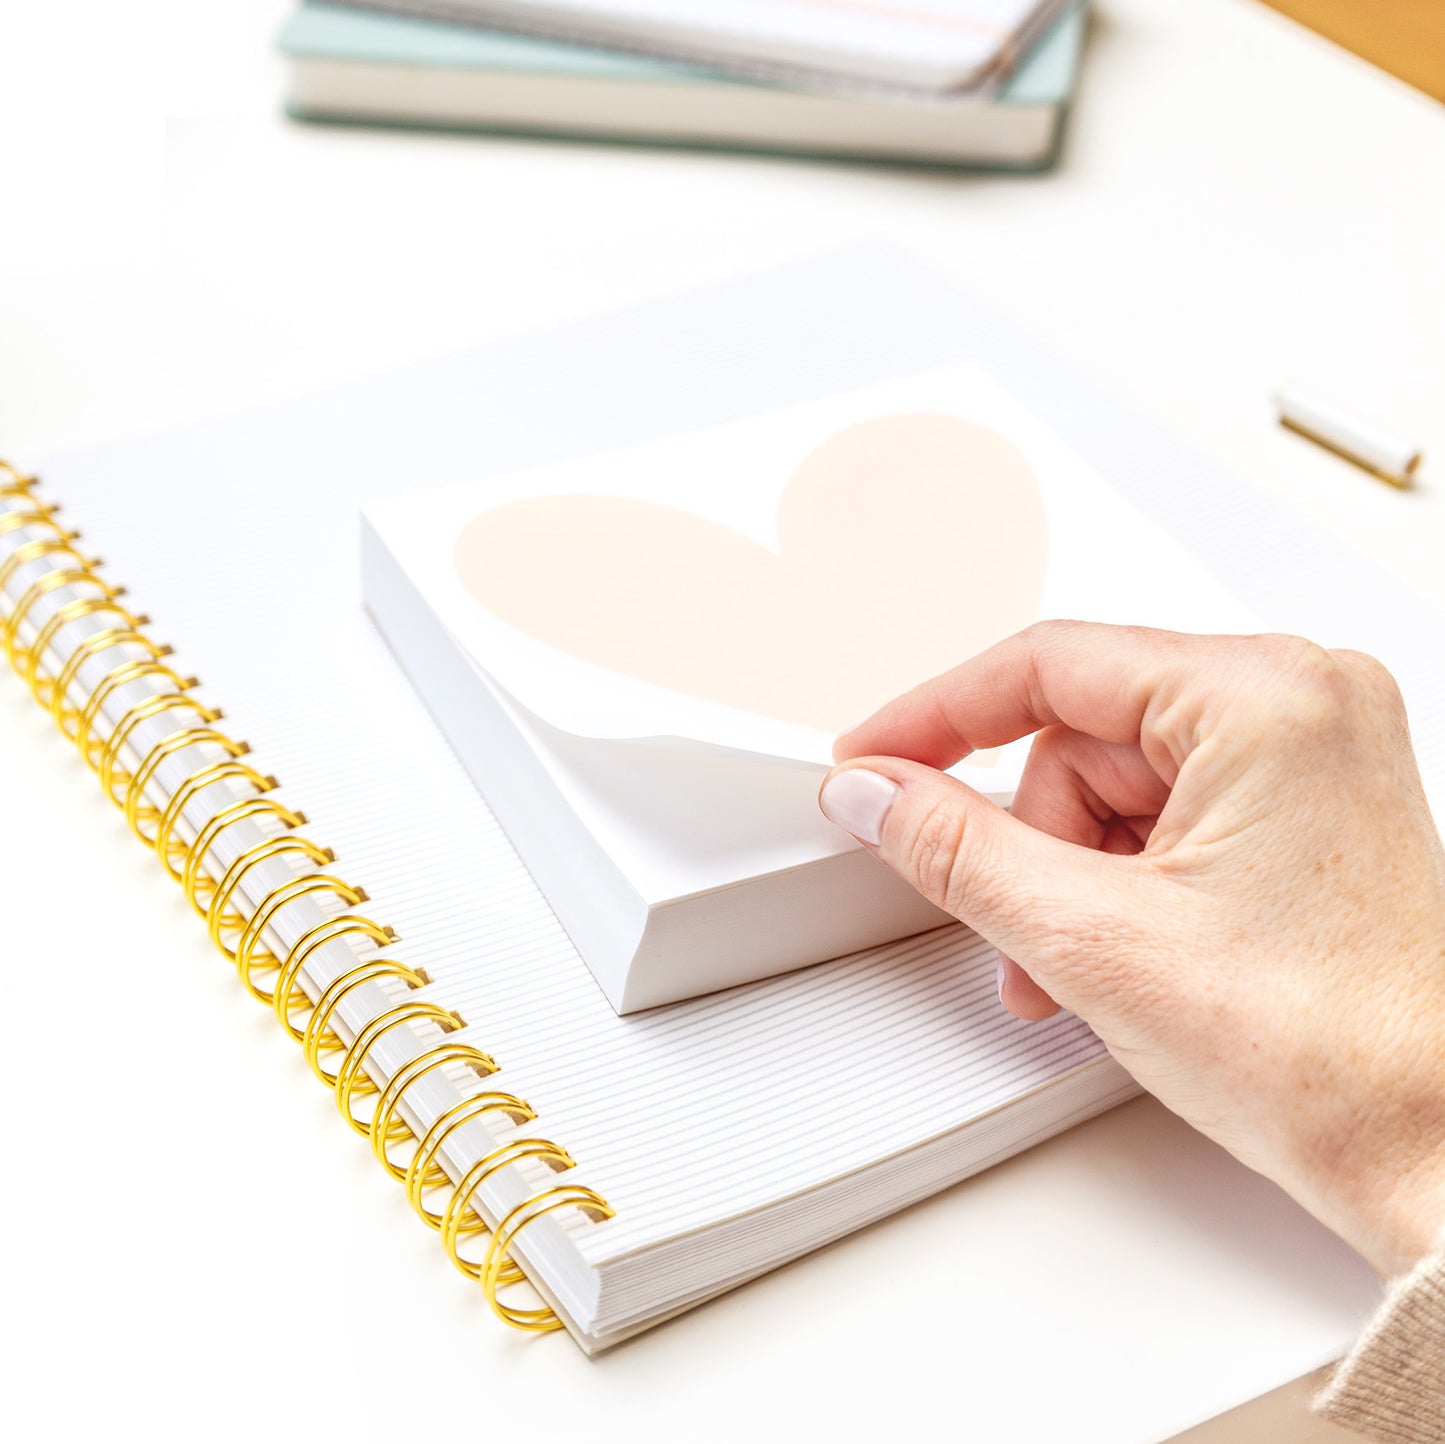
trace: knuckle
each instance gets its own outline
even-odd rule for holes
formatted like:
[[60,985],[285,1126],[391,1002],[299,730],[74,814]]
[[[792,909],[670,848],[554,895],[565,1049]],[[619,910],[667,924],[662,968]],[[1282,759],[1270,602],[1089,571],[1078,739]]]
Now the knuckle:
[[1067,627],[1067,623],[1053,619],[1043,619],[1034,621],[1024,628],[1020,635],[1033,643],[1046,645],[1051,639],[1056,638],[1061,630]]
[[962,811],[945,801],[937,801],[930,804],[910,838],[907,860],[909,876],[919,891],[944,910],[959,915],[965,910],[969,888],[969,880],[979,859],[970,858],[965,842],[968,830]]
[[1028,760],[1037,767],[1068,756],[1074,731],[1065,724],[1051,724],[1035,732],[1029,747]]
[[1392,711],[1404,713],[1404,700],[1398,683],[1388,668],[1376,658],[1366,653],[1348,649],[1340,649],[1330,653],[1336,663],[1363,693]]
[[911,835],[907,858],[908,872],[916,887],[931,900],[951,911],[955,881],[954,874],[962,853],[964,826],[955,809],[936,801],[929,804]]
[[1273,688],[1274,705],[1283,721],[1296,733],[1318,734],[1336,731],[1348,710],[1352,685],[1348,672],[1330,651],[1315,643],[1295,636],[1271,636],[1261,639]]
[[1285,636],[1260,639],[1266,644],[1278,717],[1296,735],[1319,738],[1337,737],[1383,721],[1404,727],[1405,705],[1399,686],[1389,670],[1372,655],[1346,649],[1330,650],[1301,638]]
[[1050,618],[1035,621],[1027,626],[1019,635],[1028,643],[1030,651],[1040,654],[1054,653],[1068,649],[1078,638],[1081,631],[1088,631],[1090,624],[1069,619]]
[[1271,662],[1276,673],[1297,687],[1304,689],[1329,686],[1340,671],[1330,652],[1320,645],[1301,637],[1289,635],[1275,635],[1266,639],[1269,646]]

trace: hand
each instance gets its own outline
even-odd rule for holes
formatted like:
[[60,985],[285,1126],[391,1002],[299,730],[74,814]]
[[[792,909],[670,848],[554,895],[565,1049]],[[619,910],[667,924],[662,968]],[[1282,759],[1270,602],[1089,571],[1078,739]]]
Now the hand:
[[[1285,637],[1204,637],[1058,621],[1035,626],[898,699],[839,740],[819,801],[824,811],[930,899],[1000,947],[1000,999],[1018,1016],[1040,1020],[1062,1005],[1082,1016],[1141,1084],[1187,1121],[1277,1183],[1389,1275],[1424,1256],[1445,1219],[1445,855],[1424,798],[1397,687],[1375,660]],[[1011,814],[941,771],[975,749],[1000,745],[1037,731]]]

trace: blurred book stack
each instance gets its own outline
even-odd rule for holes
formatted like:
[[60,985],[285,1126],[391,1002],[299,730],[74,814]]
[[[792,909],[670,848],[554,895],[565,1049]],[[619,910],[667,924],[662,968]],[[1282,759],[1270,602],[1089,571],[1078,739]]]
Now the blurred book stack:
[[284,29],[280,44],[289,65],[288,109],[297,118],[732,150],[764,151],[960,168],[1039,170],[1055,160],[1076,83],[1086,24],[1083,0],[712,0],[554,0],[400,0],[362,5],[304,1]]

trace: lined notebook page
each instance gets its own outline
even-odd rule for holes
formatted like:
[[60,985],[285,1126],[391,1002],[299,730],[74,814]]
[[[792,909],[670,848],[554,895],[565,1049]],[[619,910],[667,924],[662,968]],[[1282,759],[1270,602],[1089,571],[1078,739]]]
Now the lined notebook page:
[[1402,678],[1431,799],[1440,807],[1445,734],[1434,619],[1390,580],[1150,431],[1011,330],[902,259],[865,253],[846,255],[423,367],[256,417],[50,464],[49,486],[181,654],[315,823],[310,830],[371,893],[376,917],[403,933],[406,957],[434,973],[434,993],[465,1012],[477,1041],[502,1062],[498,1083],[534,1102],[541,1131],[573,1151],[582,1177],[611,1200],[619,1218],[576,1235],[592,1257],[729,1212],[933,1135],[1013,1089],[1098,1055],[1098,1044],[1074,1019],[1012,1023],[992,1003],[992,955],[958,930],[645,1017],[613,1016],[360,608],[355,503],[394,492],[407,476],[431,486],[630,444],[669,428],[682,431],[888,377],[975,358],[1092,459],[1145,513],[1173,528],[1272,624],[1380,652]]
[[[315,466],[314,446],[248,421],[236,432],[198,443],[155,442],[126,455],[50,468],[49,483],[156,624],[255,748],[256,761],[284,781],[280,796],[307,811],[309,834],[337,852],[337,868],[367,887],[370,913],[402,936],[395,952],[435,981],[418,995],[460,1011],[471,1026],[454,1038],[481,1046],[503,1065],[496,1082],[538,1109],[537,1133],[563,1144],[578,1161],[578,1177],[609,1199],[619,1218],[576,1235],[599,1258],[735,1215],[845,1174],[982,1114],[1102,1054],[1101,1044],[1072,1016],[1033,1026],[1007,1016],[994,997],[995,953],[965,929],[950,928],[841,962],[641,1016],[618,1019],[358,603],[351,521],[360,492],[345,466]],[[249,500],[223,543],[194,497],[202,484]],[[263,477],[248,464],[258,444],[275,458]]]

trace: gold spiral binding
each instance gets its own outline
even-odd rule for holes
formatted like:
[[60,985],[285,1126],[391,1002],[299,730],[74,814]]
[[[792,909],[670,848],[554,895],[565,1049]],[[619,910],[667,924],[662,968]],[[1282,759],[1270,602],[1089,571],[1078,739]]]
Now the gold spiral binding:
[[390,1030],[404,1023],[429,1022],[448,1034],[466,1026],[459,1014],[436,1003],[422,1000],[410,1000],[385,1010],[368,1020],[345,1050],[337,1071],[334,1087],[338,1111],[355,1132],[365,1135],[370,1131],[371,1122],[357,1119],[351,1106],[355,1097],[376,1092],[377,1086],[364,1071],[365,1059],[371,1048]]
[[61,629],[66,625],[83,617],[100,613],[112,613],[131,621],[131,613],[107,596],[76,599],[61,606],[42,626],[27,651],[24,672],[24,679],[36,701],[43,707],[50,708],[55,680],[45,677],[40,670],[42,661]]
[[[54,520],[60,507],[34,497],[35,479],[0,459],[0,513],[0,537],[34,527],[47,533],[12,545],[0,559],[0,605],[9,601],[7,588],[24,567],[42,559],[48,562],[0,621],[0,650],[101,781],[102,787],[201,915],[218,950],[235,963],[248,992],[271,1005],[281,1026],[301,1044],[308,1067],[335,1092],[339,1109],[357,1131],[367,1134],[380,1164],[402,1182],[417,1215],[440,1233],[452,1262],[468,1277],[480,1278],[493,1310],[514,1326],[539,1333],[562,1326],[551,1309],[517,1308],[498,1298],[498,1289],[525,1278],[509,1252],[520,1232],[541,1216],[569,1206],[596,1220],[614,1216],[600,1195],[578,1184],[557,1184],[530,1197],[503,1218],[480,1265],[460,1255],[460,1241],[487,1227],[470,1200],[494,1172],[523,1160],[536,1159],[558,1172],[575,1166],[568,1152],[541,1138],[514,1139],[471,1164],[439,1212],[428,1205],[428,1192],[450,1183],[439,1158],[453,1132],[495,1111],[519,1125],[537,1119],[531,1105],[510,1093],[485,1091],[462,1098],[431,1121],[403,1168],[388,1150],[413,1130],[396,1112],[408,1090],[429,1074],[454,1066],[482,1080],[497,1070],[496,1060],[468,1044],[443,1039],[410,1058],[379,1089],[364,1072],[365,1058],[391,1028],[429,1022],[449,1033],[465,1024],[441,1005],[416,999],[393,1005],[370,1019],[347,1046],[331,1026],[336,1011],[353,991],[371,983],[418,989],[432,982],[425,971],[382,956],[360,961],[331,979],[313,1005],[300,986],[304,967],[316,951],[335,941],[385,947],[398,940],[395,932],[352,912],[309,926],[280,958],[263,946],[263,934],[289,902],[328,891],[349,907],[367,899],[364,891],[326,873],[305,872],[271,889],[247,915],[229,906],[249,870],[269,858],[301,857],[314,866],[335,861],[333,853],[290,831],[306,823],[306,815],[263,796],[278,784],[239,759],[250,749],[207,725],[223,715],[184,695],[198,684],[161,662],[172,652],[140,631],[150,619],[115,603],[126,593],[97,575],[100,560],[87,558],[72,545],[81,535]],[[194,768],[158,808],[144,795],[165,758],[203,744],[226,754]],[[211,850],[224,831],[246,819],[280,826],[284,831],[243,850],[218,878],[208,871]],[[128,773],[119,764],[133,732],[147,718],[188,709],[200,719],[161,738]],[[187,843],[176,835],[187,806],[207,787],[237,782],[253,793],[218,808]],[[144,677],[164,685],[128,709],[104,738],[96,735],[107,702],[119,688]],[[64,601],[24,644],[20,632],[40,598],[63,588],[95,588],[95,594]],[[123,655],[78,701],[70,696],[87,661],[114,648],[141,649],[146,656]],[[67,625],[102,614],[115,620],[91,632],[61,660],[55,643]],[[373,1115],[365,1123],[352,1111],[355,1096],[377,1093]],[[252,980],[257,969],[277,972],[270,990]],[[42,669],[53,649],[59,663],[51,676]],[[327,1071],[326,1060],[340,1054],[336,1072]],[[239,932],[234,949],[224,938],[229,932]]]
[[548,1140],[527,1138],[507,1143],[493,1150],[473,1163],[458,1182],[443,1211],[440,1232],[442,1244],[453,1264],[465,1277],[481,1279],[486,1264],[468,1259],[460,1251],[461,1241],[466,1237],[485,1230],[486,1224],[479,1211],[471,1206],[474,1195],[494,1172],[527,1159],[536,1159],[558,1173],[575,1167],[575,1162],[566,1151]]
[[176,671],[155,659],[164,652],[157,646],[151,659],[133,659],[116,664],[97,682],[78,711],[77,728],[72,738],[85,761],[93,771],[98,770],[104,742],[92,737],[96,722],[101,719],[104,703],[117,689],[143,676],[154,676],[172,685],[176,691],[188,690],[189,679],[183,679]]
[[[26,476],[6,461],[0,459],[0,491],[0,499],[12,498],[20,501],[34,503],[34,498],[31,490],[38,480],[35,476]],[[48,509],[53,512],[60,509],[59,504],[51,504]]]
[[209,818],[188,847],[180,880],[183,891],[197,915],[205,916],[210,898],[215,890],[215,882],[202,870],[211,847],[225,829],[243,819],[266,817],[289,829],[303,825],[306,820],[303,813],[288,808],[268,797],[254,797],[240,800],[221,808]]
[[22,671],[21,657],[25,650],[19,645],[19,631],[29,612],[37,602],[49,593],[64,587],[91,585],[98,587],[108,600],[124,595],[125,588],[112,588],[87,567],[70,567],[60,566],[45,572],[35,580],[14,605],[0,632],[0,643],[11,666],[18,673]]
[[[0,499],[12,498],[31,503],[36,502],[31,492],[38,480],[37,476],[24,474],[7,461],[0,459]],[[52,512],[60,510],[59,504],[48,504],[46,510]]]
[[329,894],[352,906],[367,900],[366,892],[328,874],[309,874],[295,879],[272,890],[246,921],[235,949],[235,959],[239,976],[247,990],[259,1001],[274,1004],[274,988],[269,992],[252,981],[252,974],[256,969],[279,970],[281,962],[270,950],[262,948],[258,953],[264,932],[281,909],[302,897],[317,894]]
[[[79,532],[61,530],[52,523],[48,523],[58,533],[52,537],[35,539],[22,544],[11,552],[0,565],[0,592],[4,591],[12,575],[30,562],[49,555],[67,555],[83,566],[90,568],[100,565],[99,559],[88,560],[71,546],[71,542],[79,539]],[[11,513],[0,513],[0,518],[16,515]]]
[[145,790],[166,758],[193,746],[210,745],[231,749],[239,746],[223,733],[207,727],[188,727],[179,729],[157,742],[144,756],[126,786],[123,811],[127,824],[140,840],[153,848],[156,835],[146,833],[143,824],[159,821],[163,810],[144,800]]
[[201,791],[212,784],[234,780],[247,783],[260,795],[280,785],[274,777],[263,775],[248,765],[234,760],[248,752],[247,745],[218,734],[218,743],[228,754],[224,760],[207,763],[189,774],[172,793],[159,819],[152,844],[161,864],[176,882],[181,882],[182,871],[176,860],[184,857],[188,845],[173,835],[189,802]]
[[359,963],[333,979],[319,997],[303,1029],[302,1040],[303,1056],[317,1078],[329,1087],[335,1088],[336,1074],[325,1072],[323,1058],[346,1051],[346,1045],[331,1028],[331,1019],[336,1010],[351,991],[368,983],[391,979],[401,980],[411,991],[424,986],[431,980],[425,972],[386,958],[380,958]]
[[552,1332],[562,1327],[561,1321],[550,1307],[519,1308],[499,1298],[499,1288],[518,1279],[508,1276],[510,1270],[521,1271],[511,1257],[511,1250],[522,1231],[540,1218],[563,1208],[576,1208],[597,1223],[616,1216],[615,1211],[596,1191],[581,1185],[565,1183],[542,1191],[517,1206],[502,1219],[492,1237],[481,1268],[481,1283],[489,1303],[498,1316],[513,1327],[530,1332]]
[[451,1181],[439,1161],[439,1155],[451,1133],[465,1124],[490,1112],[503,1112],[517,1125],[536,1120],[537,1114],[527,1102],[509,1093],[487,1092],[464,1098],[437,1117],[423,1136],[407,1165],[404,1180],[407,1196],[419,1218],[435,1231],[442,1229],[443,1213],[427,1207],[425,1192],[430,1188],[450,1185]]
[[235,952],[223,939],[223,934],[244,928],[247,916],[237,912],[227,912],[226,907],[247,873],[262,862],[284,856],[300,856],[318,867],[336,861],[332,849],[319,847],[306,838],[291,834],[263,840],[243,850],[228,867],[217,884],[205,913],[208,931],[214,945],[231,961],[235,962]]
[[102,745],[98,770],[103,791],[118,808],[124,806],[124,792],[116,789],[126,789],[133,775],[118,767],[119,759],[135,728],[145,721],[167,712],[183,709],[194,712],[204,724],[216,721],[223,715],[220,710],[208,707],[181,691],[152,694],[129,708]]
[[36,526],[48,526],[57,531],[61,529],[52,519],[55,507],[38,505],[29,510],[7,510],[0,513],[0,537],[10,532]]
[[298,1044],[303,1038],[305,1029],[293,1020],[299,1006],[310,1012],[312,1004],[303,992],[300,1006],[294,999],[300,985],[301,971],[312,952],[328,943],[355,936],[378,947],[385,947],[398,940],[394,929],[380,927],[368,919],[353,914],[325,920],[308,929],[297,939],[282,961],[273,993],[273,1008],[279,1024]]
[[498,1071],[498,1066],[492,1057],[467,1044],[445,1041],[413,1057],[395,1073],[382,1090],[368,1130],[374,1154],[381,1166],[400,1182],[406,1178],[407,1169],[393,1161],[389,1154],[389,1146],[414,1133],[409,1124],[402,1118],[396,1117],[396,1110],[407,1090],[427,1074],[450,1065],[467,1068],[476,1078],[486,1078]]
[[142,632],[136,631],[136,618],[128,611],[117,610],[117,614],[125,618],[123,626],[106,627],[88,637],[68,656],[55,676],[55,684],[51,689],[51,713],[57,727],[74,743],[75,736],[70,723],[78,723],[81,710],[69,701],[69,694],[81,669],[91,658],[116,646],[138,646],[149,649],[153,659],[169,655],[171,649],[166,646],[159,648]]
[[[71,741],[76,739],[69,725],[79,719],[81,710],[68,701],[69,690],[73,686],[81,668],[90,658],[113,647],[123,645],[149,648],[153,658],[169,654],[170,647],[157,648],[134,625],[136,619],[126,612],[127,624],[119,627],[108,627],[88,637],[73,650],[57,674],[51,693],[49,708],[57,726]],[[195,679],[190,679],[190,685],[195,685]]]

